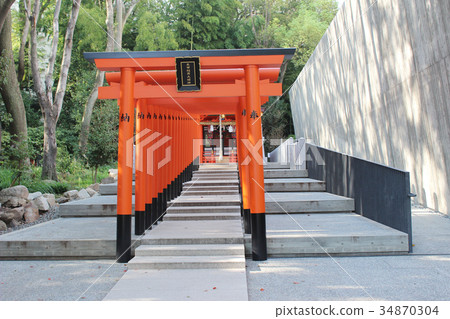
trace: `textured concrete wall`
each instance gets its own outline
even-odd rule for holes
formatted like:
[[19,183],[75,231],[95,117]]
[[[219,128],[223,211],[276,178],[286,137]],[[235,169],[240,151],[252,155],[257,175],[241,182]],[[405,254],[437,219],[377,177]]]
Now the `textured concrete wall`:
[[411,190],[418,194],[416,201],[434,209],[449,214],[450,204],[450,84],[450,0],[346,0],[302,72],[290,91],[291,104],[297,138],[304,137],[321,146],[409,171],[411,175]]

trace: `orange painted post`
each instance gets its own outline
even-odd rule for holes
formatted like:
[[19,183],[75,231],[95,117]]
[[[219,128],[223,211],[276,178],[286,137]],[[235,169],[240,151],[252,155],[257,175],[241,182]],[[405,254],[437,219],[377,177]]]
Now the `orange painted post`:
[[245,106],[246,104],[245,98],[240,98],[240,102],[238,111],[236,116],[237,138],[238,161],[238,165],[240,176],[240,181],[242,201],[242,212],[244,224],[244,232],[247,234],[251,234],[251,224],[249,191],[249,168],[248,163],[243,162],[248,158],[248,150],[243,141],[247,138],[247,110]]
[[[158,191],[157,200],[158,204],[157,219],[159,221],[164,209],[162,192],[163,188],[163,184],[162,175],[160,169],[158,169],[158,163],[161,156],[161,148],[156,148],[153,155],[154,173],[156,177],[157,183],[156,182],[157,188],[157,193]],[[158,106],[156,106],[156,132],[162,135],[162,119],[161,108]]]
[[[151,177],[151,195],[152,199],[151,210],[151,225],[155,225],[157,222],[159,209],[158,194],[158,182],[156,173],[155,158],[156,152],[152,151],[152,157],[149,157],[147,152],[147,165],[149,166],[151,174],[149,174]],[[158,134],[158,119],[156,107],[155,105],[151,105],[150,111],[151,119],[151,124],[152,134]]]
[[259,82],[259,68],[255,65],[248,65],[244,67],[245,73],[247,117],[247,124],[248,148],[250,157],[249,170],[250,196],[250,202],[252,241],[252,260],[267,260],[267,254],[266,230],[265,215],[264,171],[262,153],[261,112]]
[[[163,197],[163,211],[160,220],[162,221],[167,208],[168,194],[168,183],[167,164],[163,162],[166,158],[167,154],[166,151],[168,146],[167,142],[161,146],[161,162],[158,163],[158,166],[160,166],[160,170],[162,175]],[[164,109],[162,109],[162,134],[163,138],[168,137],[168,128],[167,111]]]
[[132,206],[132,189],[133,171],[132,169],[133,155],[134,112],[134,93],[135,71],[133,68],[121,68],[119,120],[118,165],[117,211],[117,228],[116,257],[119,262],[124,263],[129,261],[131,257],[131,228]]
[[141,235],[145,233],[145,199],[146,181],[145,172],[143,169],[145,159],[144,158],[144,154],[142,142],[144,139],[143,135],[145,126],[145,110],[143,104],[146,103],[139,99],[136,104],[136,123],[135,156],[135,235]]
[[[153,222],[152,217],[152,211],[154,210],[154,206],[153,191],[154,193],[153,176],[149,172],[149,166],[147,154],[147,146],[144,150],[143,156],[144,160],[144,164],[143,168],[145,173],[146,181],[146,187],[145,191],[146,195],[145,208],[145,229],[149,231],[152,227]],[[153,117],[151,105],[149,104],[147,99],[143,99],[143,106],[145,109],[144,113],[145,115],[145,122],[146,126],[145,127],[149,132],[149,134],[153,134],[153,129],[152,125]]]

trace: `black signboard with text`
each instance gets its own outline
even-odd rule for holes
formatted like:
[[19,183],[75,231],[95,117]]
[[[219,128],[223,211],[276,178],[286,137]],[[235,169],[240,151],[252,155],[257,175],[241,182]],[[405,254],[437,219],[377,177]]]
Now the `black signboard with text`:
[[177,57],[176,62],[177,90],[181,92],[197,91],[201,90],[200,65],[199,57]]

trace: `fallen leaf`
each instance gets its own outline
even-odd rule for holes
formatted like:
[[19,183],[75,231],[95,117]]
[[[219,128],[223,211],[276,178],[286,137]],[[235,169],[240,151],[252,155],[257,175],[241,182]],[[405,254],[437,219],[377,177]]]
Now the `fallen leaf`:
[[30,266],[30,268],[33,268],[33,266]]
[[124,270],[124,272],[127,272],[127,270]]
[[86,299],[86,297],[82,297],[79,299]]
[[217,287],[213,287],[213,290],[217,289],[215,288]]
[[299,284],[299,282],[295,282],[294,280],[293,284]]
[[260,291],[264,291],[263,287],[262,289],[261,287]]
[[48,280],[51,280],[51,278],[48,278]]

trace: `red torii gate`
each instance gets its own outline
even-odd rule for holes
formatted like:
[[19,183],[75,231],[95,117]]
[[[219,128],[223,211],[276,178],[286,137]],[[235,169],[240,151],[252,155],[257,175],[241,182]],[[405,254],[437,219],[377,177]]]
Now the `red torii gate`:
[[[133,164],[132,159],[134,139],[136,144],[135,219],[135,234],[140,235],[162,219],[166,209],[167,202],[180,194],[183,182],[189,180],[198,160],[199,147],[190,146],[194,140],[202,138],[200,115],[224,113],[236,115],[239,178],[240,182],[245,233],[252,233],[252,256],[254,260],[267,260],[265,214],[264,176],[262,154],[261,105],[267,101],[269,96],[278,96],[282,94],[282,83],[276,83],[282,63],[294,54],[295,48],[281,49],[266,49],[130,52],[113,52],[83,53],[86,59],[95,63],[100,71],[114,71],[105,75],[110,86],[99,88],[98,99],[117,99],[120,106],[119,117],[117,218],[117,245],[116,254],[119,262],[128,262],[131,257],[131,232]],[[200,82],[192,81],[196,91],[181,91],[184,81],[191,81],[177,66],[177,59],[197,59]],[[136,116],[136,134],[134,137],[134,122]],[[187,67],[195,67],[195,62]]]

